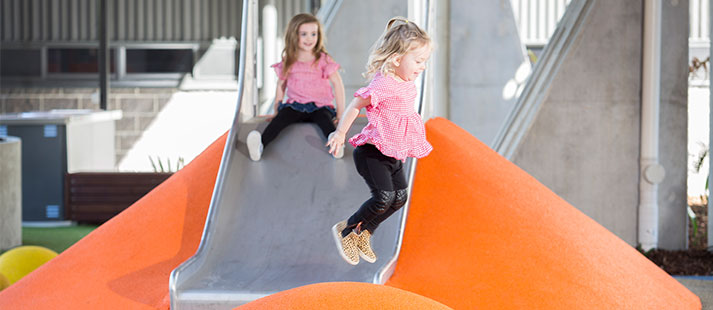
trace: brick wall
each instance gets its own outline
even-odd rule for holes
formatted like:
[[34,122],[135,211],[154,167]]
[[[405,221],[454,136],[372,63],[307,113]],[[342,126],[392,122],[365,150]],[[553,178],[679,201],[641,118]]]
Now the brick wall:
[[[156,117],[177,90],[173,88],[114,88],[110,90],[107,110],[121,110],[124,117],[116,122],[116,162],[119,163],[149,125]],[[35,111],[48,111],[54,109],[84,109],[99,110],[98,96],[98,88],[12,88],[0,90],[0,113],[11,113]]]

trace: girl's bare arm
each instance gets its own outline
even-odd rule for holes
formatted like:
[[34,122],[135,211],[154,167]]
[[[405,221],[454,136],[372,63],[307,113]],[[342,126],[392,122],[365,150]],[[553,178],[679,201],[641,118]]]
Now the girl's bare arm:
[[343,145],[345,141],[345,136],[347,132],[358,115],[360,110],[370,104],[370,97],[364,98],[357,96],[351,102],[347,107],[342,118],[340,120],[337,128],[335,132],[326,144],[329,148],[329,153],[334,155],[337,149]]

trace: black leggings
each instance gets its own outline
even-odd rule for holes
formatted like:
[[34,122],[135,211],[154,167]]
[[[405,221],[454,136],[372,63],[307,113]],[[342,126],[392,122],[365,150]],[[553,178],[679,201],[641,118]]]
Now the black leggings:
[[334,115],[331,111],[326,108],[320,108],[313,112],[309,113],[297,111],[288,107],[283,107],[265,129],[262,134],[262,141],[263,147],[267,146],[270,142],[274,140],[281,131],[288,126],[294,123],[303,122],[311,122],[316,123],[321,130],[326,138],[332,132],[336,130],[335,126],[332,120]]
[[347,229],[343,230],[343,235],[347,234],[361,222],[361,230],[367,229],[372,234],[381,223],[394,213],[404,206],[407,198],[407,182],[401,161],[385,155],[380,152],[374,145],[368,144],[357,147],[354,151],[353,155],[357,170],[364,179],[371,191],[372,197],[362,204],[362,206],[347,220]]

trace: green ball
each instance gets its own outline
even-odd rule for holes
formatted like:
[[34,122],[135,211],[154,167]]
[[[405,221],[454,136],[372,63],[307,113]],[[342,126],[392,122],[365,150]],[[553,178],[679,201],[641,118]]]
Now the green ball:
[[39,246],[21,246],[12,249],[0,255],[0,273],[12,284],[16,282],[26,275],[33,271],[40,266],[58,255],[57,253],[49,249]]

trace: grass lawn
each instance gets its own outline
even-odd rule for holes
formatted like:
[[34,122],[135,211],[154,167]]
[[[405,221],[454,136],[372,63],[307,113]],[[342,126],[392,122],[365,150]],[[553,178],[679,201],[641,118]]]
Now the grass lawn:
[[58,253],[62,252],[98,227],[97,225],[75,225],[77,226],[61,227],[22,227],[22,245],[35,245],[48,248]]

